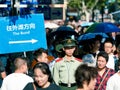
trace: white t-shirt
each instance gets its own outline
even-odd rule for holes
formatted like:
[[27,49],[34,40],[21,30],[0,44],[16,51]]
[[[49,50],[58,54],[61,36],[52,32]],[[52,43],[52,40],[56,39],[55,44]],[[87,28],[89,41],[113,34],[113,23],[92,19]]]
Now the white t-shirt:
[[1,90],[23,90],[23,89],[29,82],[33,82],[33,79],[29,76],[25,74],[21,73],[13,73],[4,78],[1,88]]
[[114,55],[109,55],[109,57],[108,61],[106,65],[107,67],[113,69],[114,71],[115,67],[115,62]]
[[120,75],[117,73],[114,74],[114,75],[109,78],[107,83],[106,90],[120,90]]

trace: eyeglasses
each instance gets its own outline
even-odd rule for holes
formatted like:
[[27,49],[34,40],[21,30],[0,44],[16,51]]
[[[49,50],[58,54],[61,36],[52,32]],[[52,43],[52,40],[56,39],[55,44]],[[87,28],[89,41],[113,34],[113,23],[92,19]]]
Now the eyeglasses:
[[106,46],[103,48],[113,48],[110,46]]

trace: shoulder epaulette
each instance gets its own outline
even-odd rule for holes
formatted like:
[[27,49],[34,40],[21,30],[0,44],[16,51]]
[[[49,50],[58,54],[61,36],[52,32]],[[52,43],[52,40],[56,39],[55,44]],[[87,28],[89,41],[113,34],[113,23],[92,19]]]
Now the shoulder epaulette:
[[82,59],[78,58],[75,58],[76,60],[82,62]]
[[61,58],[59,58],[55,61],[58,62],[62,60],[64,59]]

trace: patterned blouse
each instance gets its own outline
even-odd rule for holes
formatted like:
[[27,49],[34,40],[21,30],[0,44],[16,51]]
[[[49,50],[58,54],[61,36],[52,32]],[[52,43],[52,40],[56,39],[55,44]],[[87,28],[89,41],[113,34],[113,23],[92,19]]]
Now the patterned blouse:
[[102,78],[98,73],[97,79],[95,80],[97,80],[95,88],[95,90],[98,90],[98,88],[103,78],[107,72],[109,70],[108,74],[106,76],[99,89],[100,90],[106,90],[106,85],[109,78],[114,74],[115,74],[115,71],[112,69],[108,70],[110,69],[106,67],[106,69],[102,76]]

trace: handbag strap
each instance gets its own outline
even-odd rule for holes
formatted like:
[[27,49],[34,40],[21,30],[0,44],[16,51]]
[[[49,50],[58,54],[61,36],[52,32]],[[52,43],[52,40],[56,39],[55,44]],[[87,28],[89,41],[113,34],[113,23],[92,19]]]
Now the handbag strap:
[[34,83],[33,84],[34,90],[36,90],[36,87]]
[[99,85],[97,90],[99,90],[101,86],[107,75],[110,70],[110,67],[104,76],[100,84]]

